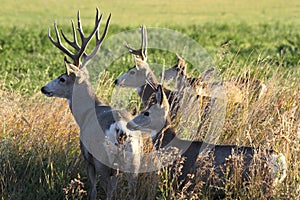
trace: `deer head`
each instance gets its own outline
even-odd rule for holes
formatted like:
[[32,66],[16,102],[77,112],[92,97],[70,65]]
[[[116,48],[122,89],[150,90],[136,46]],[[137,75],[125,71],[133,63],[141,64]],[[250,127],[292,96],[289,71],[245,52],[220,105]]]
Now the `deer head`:
[[147,132],[151,132],[151,136],[154,136],[165,126],[169,119],[169,113],[170,107],[166,96],[161,85],[158,85],[156,92],[156,102],[158,103],[150,105],[146,110],[142,112],[137,116],[133,119],[127,123],[127,128],[130,130],[138,130]]
[[[86,66],[91,59],[95,56],[101,45],[107,33],[109,24],[110,23],[111,13],[108,17],[104,31],[101,37],[99,35],[99,30],[100,24],[102,17],[102,13],[99,17],[99,11],[97,7],[96,12],[95,25],[91,33],[87,36],[86,38],[82,28],[80,16],[79,10],[77,16],[78,29],[77,27],[81,41],[80,45],[79,45],[75,28],[74,22],[72,20],[73,41],[69,40],[65,35],[62,30],[60,31],[63,38],[70,46],[74,48],[76,53],[73,53],[62,44],[60,34],[57,27],[56,22],[54,22],[54,28],[56,35],[56,41],[51,37],[50,32],[50,27],[48,32],[48,36],[50,40],[54,45],[71,59],[72,59],[73,63],[69,62],[65,56],[64,60],[65,64],[66,72],[50,82],[41,88],[42,93],[49,97],[53,96],[70,99],[72,95],[73,87],[75,83],[80,84],[88,80],[88,73],[86,69]],[[89,54],[86,53],[87,46],[95,34],[96,40],[96,44],[92,52]]]
[[147,34],[146,27],[142,25],[141,30],[141,46],[139,50],[134,49],[127,44],[125,46],[128,50],[129,52],[135,56],[134,59],[135,65],[124,74],[115,80],[115,85],[123,87],[127,87],[136,88],[145,85],[148,78],[154,78],[153,72],[152,71],[146,61],[147,61]]
[[141,48],[137,50],[135,49],[134,49],[127,44],[125,46],[128,50],[128,51],[134,55],[139,57],[144,61],[146,62],[147,60],[147,33],[146,28],[143,24],[141,27]]
[[177,54],[176,53],[177,59],[177,64],[170,68],[166,70],[165,69],[164,76],[164,80],[175,80],[180,81],[178,80],[188,76],[187,73],[187,66],[185,61]]

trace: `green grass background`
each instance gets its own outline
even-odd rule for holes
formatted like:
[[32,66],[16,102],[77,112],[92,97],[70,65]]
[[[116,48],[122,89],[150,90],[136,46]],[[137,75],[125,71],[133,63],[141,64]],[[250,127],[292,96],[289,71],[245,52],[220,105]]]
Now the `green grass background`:
[[[53,0],[43,1],[31,1],[1,0],[0,29],[0,77],[4,87],[18,88],[25,93],[32,93],[37,92],[40,85],[48,76],[52,78],[63,71],[62,64],[62,54],[52,46],[47,37],[48,28],[53,26],[54,19],[58,23],[59,27],[63,27],[66,32],[70,31],[70,19],[76,20],[76,12],[80,9],[84,28],[89,30],[93,24],[95,7],[99,7],[104,14],[104,19],[112,12],[112,21],[108,36],[132,28],[136,28],[143,24],[149,27],[165,27],[177,30],[197,41],[214,57],[222,45],[230,42],[229,50],[235,55],[238,51],[241,59],[248,60],[250,55],[255,58],[259,56],[270,59],[277,59],[279,63],[284,58],[284,66],[292,68],[297,65],[299,60],[300,30],[300,2],[295,0],[288,1],[278,0],[247,1],[221,0],[213,1],[203,0],[193,1],[189,0],[169,1],[139,1],[127,0],[97,1],[93,0],[73,1],[68,0],[63,2]],[[174,56],[166,60],[175,61]],[[122,69],[115,72],[120,73]]]
[[91,12],[95,7],[99,7],[104,13],[113,13],[113,18],[112,23],[123,26],[137,26],[143,23],[150,26],[174,24],[179,25],[185,25],[209,23],[248,23],[255,24],[272,22],[278,22],[299,25],[299,12],[300,2],[296,0],[285,1],[283,0],[263,0],[257,1],[237,0],[216,0],[212,1],[208,0],[176,0],[178,1],[164,0],[141,1],[129,0],[125,1],[121,0],[113,0],[109,1],[101,0],[91,0],[75,1],[67,0],[63,2],[56,0],[39,1],[37,0],[26,0],[22,1],[12,0],[1,0],[1,11],[0,24],[9,26],[36,25],[40,27],[47,27],[54,19],[65,22],[74,17],[74,11],[81,9],[83,19],[92,18]]

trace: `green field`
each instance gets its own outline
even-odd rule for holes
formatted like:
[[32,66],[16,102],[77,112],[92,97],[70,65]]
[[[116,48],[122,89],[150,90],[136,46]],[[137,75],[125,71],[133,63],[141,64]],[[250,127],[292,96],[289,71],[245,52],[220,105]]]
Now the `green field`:
[[63,4],[58,0],[40,1],[35,0],[33,1],[25,0],[21,2],[15,1],[1,0],[1,8],[0,25],[16,26],[31,25],[37,25],[40,27],[48,27],[51,22],[55,19],[64,23],[69,22],[69,19],[74,17],[74,11],[80,9],[82,12],[83,19],[93,18],[90,13],[95,7],[99,7],[105,13],[113,13],[113,18],[112,23],[123,26],[138,26],[141,24],[146,24],[150,26],[167,25],[171,24],[180,25],[189,25],[209,23],[248,23],[253,24],[281,22],[287,24],[299,25],[299,16],[300,2],[296,0],[287,1],[281,0],[270,0],[250,1],[242,0],[238,1],[232,0],[216,0],[212,2],[209,0],[200,0],[196,1],[190,0],[184,0],[172,1],[168,0],[138,1],[130,0],[126,1],[120,0],[103,1],[93,0],[88,0],[80,1],[75,3],[70,0],[65,1]]
[[[300,0],[270,0],[250,1],[221,0],[211,1],[207,0],[151,1],[116,0],[108,1],[84,0],[76,2],[68,0],[63,2],[57,0],[39,1],[35,0],[31,1],[1,0],[0,29],[0,158],[0,192],[2,199],[67,199],[64,188],[69,189],[69,199],[79,199],[87,197],[83,193],[88,187],[83,161],[80,155],[78,129],[64,100],[44,97],[40,92],[40,88],[46,83],[64,72],[63,56],[49,41],[47,34],[48,28],[53,26],[54,19],[69,35],[71,30],[70,19],[75,20],[77,10],[80,9],[84,28],[91,30],[94,21],[95,7],[99,7],[105,18],[112,12],[112,20],[107,38],[126,30],[137,29],[142,23],[149,27],[157,27],[173,29],[193,39],[205,48],[220,70],[222,78],[227,79],[247,76],[264,81],[272,90],[269,96],[261,102],[248,102],[247,113],[233,123],[228,122],[220,143],[244,145],[265,145],[283,153],[287,157],[289,166],[288,177],[276,190],[274,195],[275,199],[297,199],[300,195],[300,132],[300,94]],[[109,102],[111,88],[107,89],[113,79],[133,64],[132,56],[126,55],[108,67],[109,77],[104,79],[108,82],[99,86],[99,95],[105,102]],[[227,188],[228,198],[253,199],[262,199],[259,183],[253,183],[247,192],[242,190],[232,197],[231,191],[237,191],[238,183],[234,182]],[[148,60],[171,66],[176,62],[175,55],[150,48]],[[161,199],[167,194],[166,187],[158,183],[160,194],[156,198]],[[147,186],[139,186],[144,196],[153,191],[146,190]],[[74,188],[69,183],[75,179],[79,180]],[[102,51],[108,51],[104,41]],[[199,197],[206,199],[205,195]]]

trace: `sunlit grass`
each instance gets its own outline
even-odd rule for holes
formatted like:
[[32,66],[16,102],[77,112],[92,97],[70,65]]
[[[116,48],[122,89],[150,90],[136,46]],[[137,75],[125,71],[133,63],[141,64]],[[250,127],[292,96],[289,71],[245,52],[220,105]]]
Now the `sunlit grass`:
[[0,176],[1,182],[1,196],[5,199],[19,199],[48,198],[50,194],[54,198],[63,198],[62,188],[67,186],[66,180],[70,180],[84,169],[79,152],[78,130],[71,115],[66,103],[62,100],[56,99],[52,101],[48,101],[41,97],[41,95],[37,94],[29,98],[23,97],[16,94],[5,91],[1,91],[1,120],[0,124],[1,130],[0,138],[1,142],[0,148],[1,148],[0,154],[1,170]]
[[55,20],[64,24],[68,23],[79,8],[81,11],[83,20],[93,19],[93,16],[89,14],[98,6],[107,16],[110,12],[113,14],[112,23],[123,26],[138,26],[141,24],[146,24],[149,26],[166,25],[170,24],[179,25],[189,25],[209,23],[247,23],[254,24],[276,22],[295,24],[299,24],[299,1],[293,0],[287,2],[283,0],[271,0],[251,1],[239,0],[241,1],[229,0],[225,1],[219,0],[214,1],[204,0],[192,1],[194,0],[177,0],[179,1],[163,0],[141,1],[129,0],[125,1],[121,0],[104,0],[102,1],[88,0],[79,1],[75,3],[69,0],[62,3],[58,0],[41,1],[35,0],[26,0],[21,3],[17,1],[2,0],[1,8],[0,25],[11,26],[41,25],[47,28]]
[[[64,191],[74,191],[67,195],[79,198],[83,198],[88,187],[86,176],[79,148],[78,128],[73,119],[65,100],[45,97],[38,93],[30,97],[21,96],[18,91],[11,92],[2,88],[1,93],[1,133],[0,157],[1,167],[0,178],[1,194],[4,199],[18,198],[27,199],[48,197],[55,198],[64,198]],[[285,181],[275,189],[274,197],[279,198],[296,199],[300,192],[299,184],[300,180],[299,173],[300,160],[299,155],[299,122],[300,116],[299,75],[290,73],[286,70],[271,70],[275,63],[237,63],[233,64],[224,62],[228,66],[222,74],[224,79],[230,79],[234,77],[243,77],[247,73],[254,78],[266,77],[263,81],[271,88],[270,93],[258,101],[247,101],[242,110],[235,119],[227,119],[224,128],[218,143],[226,144],[249,145],[266,149],[272,149],[285,155],[288,162],[288,175]],[[138,184],[138,196],[145,198],[155,196],[153,192],[157,191],[157,198],[163,198],[169,196],[186,198],[188,193],[180,193],[172,188],[172,182],[168,183],[165,177],[167,172],[161,171],[158,179],[156,174],[141,174],[139,179],[142,184]],[[263,192],[260,187],[263,180],[258,177],[253,179],[247,190],[242,189],[232,176],[225,189],[229,199],[234,191],[242,198],[262,198]],[[113,76],[105,73],[101,77],[100,82],[97,87],[97,93],[104,102],[110,102],[112,86]],[[118,188],[118,194],[125,198],[128,191],[121,178],[119,183],[125,186]],[[203,191],[196,195],[200,198],[207,198],[207,191]],[[236,110],[228,108],[228,116]],[[75,185],[70,189],[71,179]],[[150,188],[144,185],[156,186]],[[157,180],[163,181],[157,184]],[[85,185],[80,185],[82,181]]]

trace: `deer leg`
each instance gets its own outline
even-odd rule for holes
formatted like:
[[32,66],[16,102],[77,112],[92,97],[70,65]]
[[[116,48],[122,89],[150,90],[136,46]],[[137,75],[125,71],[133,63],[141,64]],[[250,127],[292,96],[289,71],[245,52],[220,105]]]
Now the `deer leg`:
[[97,196],[97,187],[96,189],[97,180],[95,168],[93,164],[92,164],[88,161],[86,161],[86,168],[88,177],[90,184],[90,199],[92,200],[96,200]]
[[97,180],[95,164],[94,160],[92,156],[87,150],[84,146],[81,140],[80,142],[80,146],[82,154],[84,158],[86,168],[88,179],[90,183],[90,187],[89,192],[90,190],[89,196],[90,194],[90,199],[95,200],[97,197],[97,190],[96,188]]
[[116,200],[116,196],[115,192],[117,187],[117,176],[111,176],[109,179],[108,183],[107,181],[106,190],[106,195],[107,195],[106,199],[108,200],[113,199],[114,196]]
[[126,173],[127,178],[129,186],[130,192],[130,199],[137,199],[136,196],[137,181],[138,179],[138,173]]
[[95,168],[93,164],[85,158],[85,162],[86,168],[88,179],[90,183],[90,187],[89,191],[91,192],[89,192],[90,198],[92,200],[96,200],[97,196],[97,187],[96,189],[97,180]]

